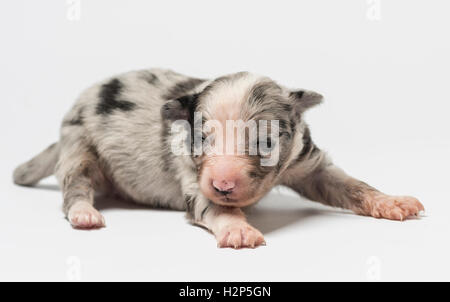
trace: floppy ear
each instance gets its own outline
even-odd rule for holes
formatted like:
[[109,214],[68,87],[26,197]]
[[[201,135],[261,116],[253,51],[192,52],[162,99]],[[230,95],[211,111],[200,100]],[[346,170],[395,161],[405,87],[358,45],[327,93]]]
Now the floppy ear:
[[322,95],[313,91],[303,90],[298,90],[290,92],[290,97],[294,102],[294,106],[296,113],[300,115],[301,114],[310,108],[317,105],[321,103],[323,99]]
[[163,119],[172,121],[179,120],[186,120],[192,122],[193,120],[195,109],[197,105],[198,94],[193,94],[191,95],[186,95],[173,100],[168,101],[167,103],[162,106],[161,110],[161,114]]

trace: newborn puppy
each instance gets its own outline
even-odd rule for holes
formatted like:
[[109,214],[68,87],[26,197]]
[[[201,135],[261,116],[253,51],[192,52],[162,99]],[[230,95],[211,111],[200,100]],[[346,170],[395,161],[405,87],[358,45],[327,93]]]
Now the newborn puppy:
[[320,94],[304,90],[289,90],[268,78],[244,72],[228,75],[212,80],[206,80],[188,77],[168,70],[152,69],[131,72],[106,80],[86,90],[63,120],[60,140],[28,162],[18,167],[14,173],[15,184],[30,186],[55,173],[62,189],[64,200],[63,211],[74,228],[99,228],[105,225],[103,217],[94,207],[94,193],[115,193],[126,199],[151,206],[185,210],[193,223],[206,227],[215,235],[219,247],[255,247],[265,243],[263,235],[247,222],[241,208],[257,202],[276,185],[285,185],[307,198],[328,205],[352,210],[358,214],[400,221],[425,209],[414,197],[385,195],[363,182],[349,176],[331,162],[327,157],[312,141],[310,131],[303,118],[303,112],[323,101]]

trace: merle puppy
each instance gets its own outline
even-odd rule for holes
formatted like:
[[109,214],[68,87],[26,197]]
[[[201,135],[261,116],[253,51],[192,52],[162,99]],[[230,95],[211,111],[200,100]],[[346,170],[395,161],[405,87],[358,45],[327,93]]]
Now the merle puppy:
[[[303,113],[311,107],[320,103],[323,96],[314,92],[302,90],[290,90],[267,78],[244,72],[228,75],[212,80],[192,78],[168,70],[152,69],[126,73],[99,83],[86,90],[63,120],[60,140],[28,162],[18,167],[14,173],[15,184],[32,186],[45,177],[55,174],[62,188],[64,200],[63,211],[72,225],[77,228],[99,228],[105,225],[104,219],[94,206],[94,193],[113,192],[137,203],[186,211],[192,222],[205,227],[214,234],[220,247],[255,247],[265,243],[262,233],[248,224],[241,208],[256,202],[277,185],[285,185],[311,200],[335,207],[349,209],[358,214],[397,220],[402,220],[423,210],[422,204],[413,197],[386,195],[363,182],[350,177],[334,164],[312,141],[310,131],[303,118]],[[275,165],[262,165],[265,154],[209,154],[175,155],[172,146],[177,134],[171,126],[180,119],[194,125],[194,112],[201,113],[200,125],[213,120],[224,125],[228,121],[278,121],[278,133],[270,132],[265,145],[279,154]],[[228,135],[214,136],[214,140],[228,140]],[[204,138],[212,133],[203,133]],[[203,132],[215,132],[210,129]]]

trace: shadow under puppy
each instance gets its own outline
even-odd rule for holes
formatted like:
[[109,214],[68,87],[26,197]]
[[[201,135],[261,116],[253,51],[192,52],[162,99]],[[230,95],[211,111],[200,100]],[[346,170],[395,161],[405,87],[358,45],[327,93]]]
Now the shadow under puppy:
[[[307,109],[321,102],[323,96],[314,92],[302,90],[289,90],[268,78],[245,72],[228,75],[212,80],[196,79],[161,68],[130,72],[108,79],[89,88],[83,92],[72,109],[63,120],[60,140],[28,162],[18,167],[14,173],[14,183],[21,185],[33,185],[43,178],[55,174],[62,188],[64,200],[63,210],[71,224],[77,228],[96,228],[105,226],[104,217],[94,208],[94,194],[100,192],[113,192],[137,203],[186,211],[192,222],[207,228],[215,235],[219,247],[255,247],[265,243],[262,234],[247,222],[241,208],[256,202],[277,185],[288,186],[303,196],[330,206],[348,209],[362,215],[398,220],[402,220],[423,210],[422,204],[413,197],[387,195],[364,183],[349,176],[331,162],[327,157],[312,141],[310,131],[302,116]],[[231,152],[195,152],[198,144],[195,133],[200,133],[200,145],[214,147],[219,150],[218,146],[231,146]],[[235,152],[239,144],[233,135],[243,129],[246,143],[242,146],[244,153]],[[181,134],[190,139],[181,140],[181,149],[194,152],[175,154],[174,147]],[[256,125],[257,130],[265,129],[267,135],[250,138],[251,125]],[[226,128],[227,121],[244,121],[236,128]],[[268,156],[276,153],[277,157],[274,163],[267,165]],[[183,131],[173,131],[181,120],[181,125],[190,126]],[[260,121],[277,121],[275,129]],[[256,154],[248,152],[252,143],[257,146]],[[215,127],[204,127],[211,121],[215,121]]]

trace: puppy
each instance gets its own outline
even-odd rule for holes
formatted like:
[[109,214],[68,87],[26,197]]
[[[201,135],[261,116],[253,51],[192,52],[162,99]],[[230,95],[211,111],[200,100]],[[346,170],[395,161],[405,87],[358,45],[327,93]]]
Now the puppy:
[[[152,69],[126,73],[94,85],[83,92],[71,111],[65,117],[62,124],[60,140],[14,171],[14,183],[31,187],[43,178],[55,174],[63,191],[63,211],[74,228],[99,228],[105,226],[104,218],[94,207],[94,193],[115,193],[128,200],[147,205],[186,211],[191,222],[208,228],[215,236],[219,247],[250,248],[265,244],[263,235],[248,223],[241,209],[258,201],[276,185],[287,186],[307,198],[327,205],[351,210],[358,214],[401,221],[412,215],[418,215],[425,207],[414,197],[386,195],[365,183],[349,176],[336,166],[312,141],[310,131],[303,118],[303,112],[323,101],[320,94],[305,90],[290,90],[265,77],[243,72],[208,80],[188,77],[169,70]],[[242,133],[239,141],[234,137],[237,132]],[[230,121],[235,123],[234,127],[227,127]]]

